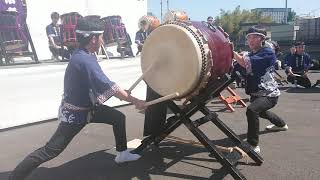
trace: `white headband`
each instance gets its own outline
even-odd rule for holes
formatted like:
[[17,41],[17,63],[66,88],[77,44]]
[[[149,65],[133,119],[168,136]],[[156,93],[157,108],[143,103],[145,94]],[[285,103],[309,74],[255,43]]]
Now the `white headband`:
[[265,37],[267,36],[261,33],[255,32],[251,32],[253,33],[249,33],[245,36],[248,37],[250,35],[259,35],[263,37],[263,38],[267,38]]
[[76,30],[76,33],[82,34],[84,37],[88,37],[90,34],[101,34],[105,31],[88,31]]

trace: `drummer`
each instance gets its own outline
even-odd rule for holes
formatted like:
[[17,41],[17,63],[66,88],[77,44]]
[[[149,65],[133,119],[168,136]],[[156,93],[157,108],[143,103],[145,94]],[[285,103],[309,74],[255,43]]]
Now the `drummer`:
[[74,52],[68,65],[65,73],[64,94],[62,102],[59,108],[59,120],[61,121],[55,133],[46,145],[36,150],[25,158],[13,171],[9,179],[12,180],[23,180],[35,169],[40,165],[58,156],[67,146],[71,141],[89,122],[109,124],[113,126],[116,144],[116,149],[119,153],[115,158],[115,163],[120,163],[137,160],[141,157],[136,154],[132,154],[127,148],[125,121],[125,115],[114,108],[103,105],[104,102],[113,96],[118,98],[135,104],[138,109],[144,108],[144,102],[130,95],[107,77],[103,72],[97,61],[96,57],[92,54],[98,51],[103,42],[102,34],[105,27],[96,22],[83,19],[78,21],[76,29],[77,35],[77,40],[80,44],[78,49]]
[[273,77],[274,65],[276,61],[276,56],[273,50],[263,45],[266,37],[266,32],[263,28],[251,27],[247,32],[247,36],[246,36],[249,47],[251,51],[250,53],[244,53],[243,56],[240,55],[236,52],[234,52],[234,56],[236,60],[240,65],[246,69],[246,85],[245,89],[247,94],[250,95],[250,101],[251,103],[248,107],[246,112],[248,125],[247,138],[248,143],[252,146],[255,152],[260,153],[260,147],[258,146],[259,140],[259,117],[269,120],[272,124],[267,126],[265,130],[279,131],[283,131],[288,130],[287,124],[277,115],[269,110],[277,104],[280,93],[277,83]]
[[135,42],[137,45],[138,50],[136,54],[136,56],[140,54],[139,53],[143,50],[142,49],[144,42],[146,39],[149,33],[148,30],[148,24],[146,20],[142,20],[140,23],[140,27],[139,31],[136,32],[135,41]]

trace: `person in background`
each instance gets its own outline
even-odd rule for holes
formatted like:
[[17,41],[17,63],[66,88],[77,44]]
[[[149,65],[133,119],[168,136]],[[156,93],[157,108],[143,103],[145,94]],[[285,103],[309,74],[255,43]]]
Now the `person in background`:
[[59,27],[58,23],[60,16],[57,12],[53,12],[51,15],[51,17],[52,23],[47,26],[46,29],[46,33],[48,38],[49,46],[49,50],[51,51],[52,55],[52,59],[57,60],[62,60],[58,57],[61,56],[64,60],[64,58],[69,59],[70,57],[70,53],[67,48],[66,46],[63,46],[63,42],[61,34],[60,25]]
[[311,66],[311,59],[309,55],[305,51],[305,47],[304,42],[296,42],[294,45],[296,50],[295,54],[292,55],[288,57],[287,62],[286,72],[287,76],[287,80],[293,84],[302,86],[306,88],[310,88],[311,86],[311,82],[309,78],[308,77],[308,73],[309,69]]
[[213,25],[214,21],[213,17],[212,16],[208,16],[210,17],[207,17],[207,23],[211,25]]
[[148,30],[148,26],[147,21],[144,20],[140,22],[140,27],[139,31],[136,32],[135,41],[135,43],[137,44],[138,52],[137,50],[136,56],[140,54],[139,53],[143,50],[142,49],[144,42],[149,34]]
[[120,43],[118,47],[117,48],[117,53],[118,51],[121,55],[121,57],[127,56],[130,57],[134,57],[134,55],[131,47],[132,43],[130,35],[126,32],[125,31],[126,37],[126,41]]
[[296,47],[295,49],[294,43],[290,48],[290,52],[287,54],[286,55],[284,61],[284,66],[282,67],[286,68],[288,64],[288,60],[293,56],[294,56],[296,52]]

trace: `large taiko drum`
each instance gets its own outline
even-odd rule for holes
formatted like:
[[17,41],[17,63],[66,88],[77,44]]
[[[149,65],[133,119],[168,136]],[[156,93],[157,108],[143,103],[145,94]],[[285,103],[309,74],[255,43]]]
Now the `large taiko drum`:
[[111,16],[105,17],[101,19],[105,24],[104,39],[106,47],[107,46],[113,46],[125,43],[127,42],[126,30],[125,26],[122,22],[122,20],[121,16],[117,15],[113,15],[115,16]]
[[220,27],[211,26],[204,22],[178,22],[172,21],[157,28],[149,35],[144,44],[141,57],[141,66],[145,82],[156,92],[163,96],[168,96],[177,93],[177,99],[187,98],[198,94],[200,90],[204,88],[209,80],[214,80],[230,71],[233,55],[233,48],[232,44],[229,40],[228,35]]
[[139,20],[138,22],[138,26],[141,30],[141,23],[142,21],[146,21],[147,25],[148,25],[148,29],[152,31],[153,30],[159,26],[160,25],[160,21],[154,16],[148,15],[144,15],[146,16],[142,16]]
[[69,46],[67,47],[73,48],[77,47],[76,31],[75,33],[77,23],[79,19],[83,18],[79,13],[75,12],[70,12],[72,13],[68,13],[61,15],[62,28],[61,29],[63,36],[63,41],[64,45]]
[[25,36],[23,27],[19,18],[19,17],[16,12],[4,11],[0,13],[0,42],[4,48],[4,50],[12,52],[17,52],[22,50],[22,48],[27,47],[27,37]]
[[90,21],[99,22],[101,17],[102,16],[96,15],[90,15],[83,17],[83,18]]
[[189,18],[186,12],[184,11],[178,11],[170,10],[172,11],[168,11],[165,15],[164,18],[164,22],[177,21],[188,21],[189,19]]

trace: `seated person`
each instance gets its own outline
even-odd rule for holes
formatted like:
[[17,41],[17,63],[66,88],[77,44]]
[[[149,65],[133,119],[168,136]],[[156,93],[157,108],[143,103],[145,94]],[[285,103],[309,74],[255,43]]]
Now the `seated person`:
[[68,50],[66,46],[63,46],[63,42],[59,25],[58,26],[59,15],[57,12],[53,12],[51,15],[52,23],[47,26],[46,28],[46,32],[49,42],[49,48],[52,54],[52,58],[56,60],[60,60],[59,57],[60,56],[63,58],[69,59],[71,54]]
[[136,32],[135,41],[136,45],[137,43],[138,53],[137,51],[136,56],[142,51],[142,49],[144,42],[146,39],[148,35],[149,34],[147,30],[148,30],[148,25],[146,21],[144,20],[140,22],[140,30]]
[[125,56],[134,57],[133,52],[131,47],[132,43],[130,36],[127,32],[125,32],[126,34],[126,41],[119,44],[117,48],[117,52],[121,54],[121,56]]
[[296,49],[294,45],[292,45],[291,49],[290,47],[290,52],[285,56],[284,63],[284,67],[286,68],[288,64],[288,60],[291,58],[293,57],[291,56],[294,56],[296,52]]
[[305,52],[305,46],[303,42],[297,42],[294,44],[297,52],[293,55],[288,57],[287,67],[286,70],[287,76],[287,80],[293,84],[302,86],[307,88],[311,88],[311,83],[307,75],[309,69],[311,64],[311,59],[309,55]]

